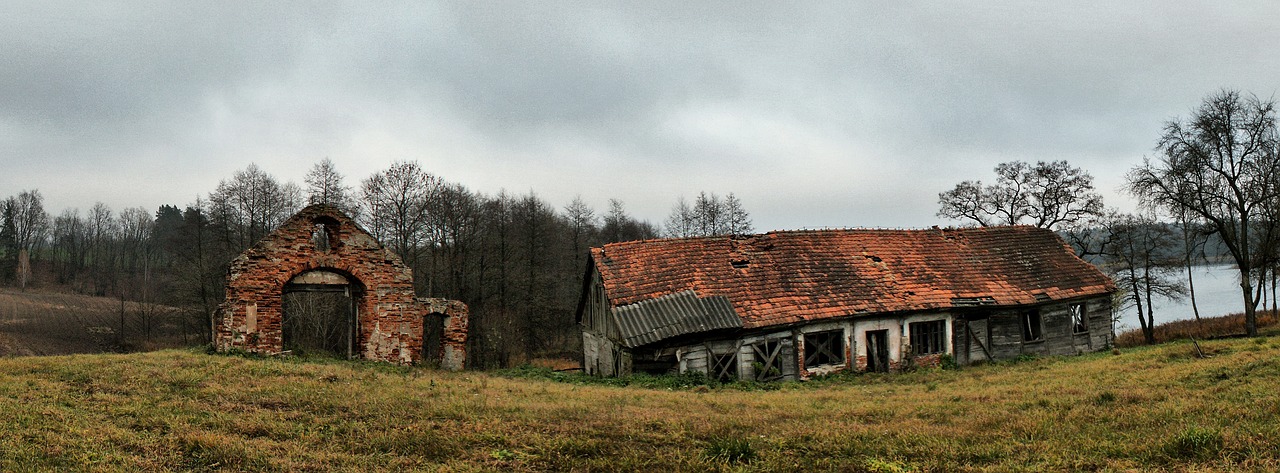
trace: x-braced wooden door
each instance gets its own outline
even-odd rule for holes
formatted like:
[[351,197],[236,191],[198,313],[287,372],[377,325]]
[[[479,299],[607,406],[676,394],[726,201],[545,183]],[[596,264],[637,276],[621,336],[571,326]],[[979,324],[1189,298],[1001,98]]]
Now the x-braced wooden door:
[[889,366],[888,330],[866,331],[867,366],[866,370],[870,372],[889,372]]

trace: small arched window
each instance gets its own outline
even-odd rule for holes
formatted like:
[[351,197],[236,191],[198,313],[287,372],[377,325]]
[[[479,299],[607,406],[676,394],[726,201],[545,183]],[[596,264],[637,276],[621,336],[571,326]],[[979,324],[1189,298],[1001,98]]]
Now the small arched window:
[[323,219],[318,219],[314,222],[312,235],[311,239],[317,251],[324,252],[330,251],[338,246],[337,236],[336,232],[337,222],[330,219]]

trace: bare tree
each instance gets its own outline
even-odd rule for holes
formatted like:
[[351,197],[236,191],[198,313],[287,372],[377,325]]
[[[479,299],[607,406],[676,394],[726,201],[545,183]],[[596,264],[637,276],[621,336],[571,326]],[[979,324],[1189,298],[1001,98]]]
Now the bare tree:
[[17,263],[15,272],[16,276],[17,285],[20,289],[25,290],[31,278],[31,268],[28,249],[23,248],[18,251]]
[[755,231],[748,212],[745,209],[740,200],[731,192],[725,198],[723,202],[726,225],[726,230],[728,234],[739,235],[751,234]]
[[700,192],[694,203],[695,227],[698,234],[706,236],[715,235],[721,235],[725,233],[724,214],[722,206],[719,197],[713,193]]
[[1208,241],[1208,236],[1212,233],[1197,219],[1192,218],[1185,209],[1180,209],[1176,216],[1176,222],[1180,231],[1181,253],[1186,274],[1187,290],[1195,320],[1199,321],[1201,319],[1196,298],[1194,275],[1194,269],[1197,263],[1204,261],[1204,248]]
[[688,203],[683,196],[680,196],[664,224],[664,236],[671,238],[682,238],[696,236],[698,235],[696,220],[697,222],[697,217],[693,209]]
[[307,186],[307,204],[326,204],[334,206],[351,216],[355,217],[358,209],[351,195],[351,188],[343,183],[344,176],[338,172],[330,159],[326,157],[311,168],[304,180]]
[[691,207],[684,198],[680,197],[664,224],[664,236],[676,238],[696,236],[737,235],[747,234],[754,231],[749,215],[738,198],[732,192],[723,198],[713,193],[700,192],[694,203]]
[[1093,189],[1092,176],[1080,169],[1070,166],[1066,161],[1038,162],[1033,166],[1025,162],[1016,161],[999,164],[995,169],[997,177],[995,185],[984,185],[979,181],[963,181],[954,188],[939,194],[940,209],[937,216],[971,221],[981,226],[1028,224],[1043,228],[1052,228],[1100,215],[1103,211],[1101,196]]
[[1228,249],[1239,270],[1247,335],[1257,336],[1256,310],[1260,294],[1256,294],[1252,279],[1255,269],[1266,265],[1280,235],[1279,221],[1271,215],[1280,199],[1280,160],[1277,156],[1277,132],[1273,102],[1252,96],[1246,98],[1236,91],[1224,90],[1206,98],[1188,120],[1176,119],[1166,123],[1158,147],[1160,154],[1156,160],[1147,159],[1128,174],[1129,189],[1146,203],[1164,208],[1175,214],[1185,212],[1206,223]]
[[1187,288],[1176,276],[1180,262],[1175,256],[1178,252],[1178,241],[1171,228],[1157,221],[1149,215],[1113,215],[1104,220],[1112,242],[1105,256],[1106,266],[1113,275],[1118,285],[1127,292],[1125,297],[1129,305],[1136,307],[1141,330],[1147,343],[1154,344],[1154,310],[1152,302],[1156,296],[1176,300],[1187,294]]
[[417,268],[419,249],[428,238],[427,228],[429,204],[441,192],[442,180],[422,169],[416,161],[400,161],[364,180],[361,187],[361,218],[378,238],[389,243],[392,250],[401,256],[408,265]]
[[72,283],[77,275],[85,266],[88,234],[86,222],[80,215],[78,209],[65,209],[54,221],[52,229],[52,243],[55,248],[54,253],[62,255],[55,268],[59,282],[65,284]]
[[564,208],[565,216],[568,222],[571,233],[570,238],[570,250],[573,256],[570,270],[581,272],[586,254],[586,250],[591,244],[594,234],[596,218],[594,212],[582,199],[580,195]]
[[30,261],[35,253],[41,250],[46,240],[50,224],[50,217],[43,207],[43,197],[37,189],[21,191],[18,195],[10,197],[4,202],[5,229],[8,234],[6,238],[11,255],[7,260],[9,271],[13,271],[20,286],[24,288],[30,280],[31,274]]
[[246,169],[236,172],[231,179],[220,181],[215,191],[209,195],[207,213],[211,222],[223,232],[225,241],[239,252],[251,246],[282,223],[286,219],[298,210],[302,201],[301,190],[294,183],[283,183],[251,163]]
[[42,243],[49,226],[49,216],[43,206],[43,197],[38,190],[33,189],[21,192],[15,197],[9,198],[15,210],[14,219],[16,226],[16,241],[19,248],[35,249]]
[[622,201],[617,199],[610,199],[610,211],[604,218],[604,224],[601,231],[606,243],[640,240],[656,238],[658,234],[657,229],[649,222],[636,220],[628,215]]

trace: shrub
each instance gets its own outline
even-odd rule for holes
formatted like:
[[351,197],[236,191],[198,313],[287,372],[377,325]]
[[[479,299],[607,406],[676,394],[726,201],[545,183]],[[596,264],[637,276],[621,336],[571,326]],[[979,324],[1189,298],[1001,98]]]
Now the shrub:
[[1118,398],[1113,392],[1109,391],[1103,391],[1096,396],[1093,400],[1093,404],[1098,405],[1104,405],[1112,403]]
[[709,444],[706,448],[704,454],[709,460],[727,463],[748,463],[756,457],[756,453],[749,440],[739,437],[716,437],[710,440]]
[[1164,451],[1170,458],[1203,460],[1217,456],[1223,447],[1223,437],[1220,431],[1216,429],[1193,427],[1184,430],[1176,435],[1165,444]]
[[956,362],[954,357],[950,354],[943,354],[940,360],[940,365],[941,369],[946,370],[953,370],[958,368],[958,364]]

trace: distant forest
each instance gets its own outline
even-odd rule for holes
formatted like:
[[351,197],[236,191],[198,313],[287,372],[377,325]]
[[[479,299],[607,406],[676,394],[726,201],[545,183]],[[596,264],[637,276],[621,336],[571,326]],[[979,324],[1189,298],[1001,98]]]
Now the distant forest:
[[486,195],[434,175],[412,161],[398,162],[350,186],[327,158],[313,166],[302,185],[283,182],[252,164],[223,180],[206,195],[185,206],[162,205],[154,211],[140,207],[114,210],[99,202],[84,211],[68,208],[55,215],[46,212],[40,190],[26,190],[5,199],[0,214],[0,269],[0,284],[16,287],[45,287],[183,309],[178,320],[155,320],[149,310],[121,316],[121,327],[127,337],[146,338],[163,329],[207,337],[218,306],[224,300],[227,263],[308,203],[328,203],[343,209],[413,269],[419,296],[452,298],[465,302],[471,309],[470,366],[481,368],[508,366],[538,357],[575,357],[581,346],[574,318],[590,247],[618,241],[753,232],[749,216],[735,196],[700,193],[692,203],[679,198],[662,227],[629,216],[622,200],[611,200],[608,209],[597,211],[578,198],[560,208],[532,193]]

